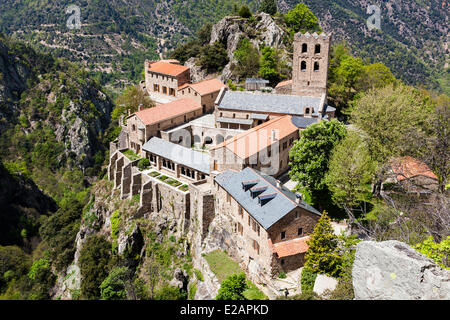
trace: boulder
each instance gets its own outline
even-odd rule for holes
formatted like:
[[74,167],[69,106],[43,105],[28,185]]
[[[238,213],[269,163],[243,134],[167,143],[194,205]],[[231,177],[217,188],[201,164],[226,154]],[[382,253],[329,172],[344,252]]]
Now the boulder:
[[174,272],[174,277],[169,283],[170,286],[176,287],[180,289],[181,290],[187,290],[188,282],[188,276],[187,272],[179,268],[175,268],[177,269]]
[[352,273],[355,299],[364,300],[414,300],[435,299],[450,300],[450,271],[442,269],[433,261],[409,246],[401,242],[395,241],[374,242],[372,241],[362,241],[357,246]]
[[321,295],[327,290],[334,291],[338,283],[339,282],[335,279],[326,275],[318,274],[315,281],[313,291],[319,295]]

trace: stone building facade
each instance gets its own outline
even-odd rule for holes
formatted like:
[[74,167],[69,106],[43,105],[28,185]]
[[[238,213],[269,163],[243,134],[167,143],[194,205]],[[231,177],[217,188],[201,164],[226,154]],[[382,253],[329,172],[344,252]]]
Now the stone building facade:
[[124,129],[128,134],[129,143],[128,144],[133,151],[143,156],[142,146],[152,137],[161,137],[160,131],[178,126],[194,119],[202,115],[202,107],[194,101],[188,98],[184,98],[169,103],[157,106],[153,108],[141,110],[126,118],[126,126]]
[[273,276],[282,271],[287,272],[301,267],[304,262],[304,254],[307,248],[306,241],[306,235],[313,232],[314,227],[320,216],[319,212],[299,199],[289,191],[285,189],[272,178],[249,168],[239,171],[229,170],[215,177],[213,189],[216,196],[215,213],[226,217],[228,228],[232,234],[234,248],[229,248],[244,265],[248,267],[251,261],[256,269],[265,274]]
[[214,112],[215,102],[217,98],[221,89],[227,87],[219,80],[214,78],[212,79],[206,80],[194,83],[187,83],[182,86],[178,89],[178,95],[180,98],[187,97],[195,101],[202,106],[202,110],[204,114]]
[[276,176],[280,175],[288,169],[289,157],[289,151],[295,141],[299,136],[299,128],[294,125],[291,116],[284,116],[275,118],[249,130],[245,131],[226,141],[214,147],[210,150],[211,158],[211,171],[222,172],[229,169],[240,171],[246,167],[250,167],[271,175]]
[[297,95],[322,97],[327,95],[327,85],[331,36],[324,33],[319,35],[316,33],[312,34],[306,33],[305,34],[297,33],[294,37],[293,73],[292,94]]

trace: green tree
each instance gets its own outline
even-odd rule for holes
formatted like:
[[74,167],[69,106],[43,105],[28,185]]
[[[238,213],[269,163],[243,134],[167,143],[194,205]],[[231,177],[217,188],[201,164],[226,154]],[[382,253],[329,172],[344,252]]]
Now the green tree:
[[248,286],[244,272],[239,274],[240,275],[234,274],[230,276],[222,282],[216,300],[246,300],[243,293],[248,287]]
[[122,300],[126,299],[127,295],[126,286],[130,284],[130,270],[126,267],[116,267],[111,271],[106,279],[100,284],[101,298],[103,300]]
[[263,0],[260,5],[259,10],[270,15],[275,15],[277,12],[277,4],[275,0]]
[[309,268],[313,273],[324,274],[334,277],[340,274],[339,266],[341,262],[341,258],[338,254],[338,240],[335,234],[334,234],[330,218],[325,210],[315,227],[310,239],[306,242],[309,246],[305,256],[306,260],[305,267]]
[[209,72],[216,72],[221,70],[227,64],[229,60],[227,55],[227,51],[222,43],[217,40],[213,45],[209,45],[205,46],[201,49],[199,62],[203,69],[205,69]]
[[448,236],[439,243],[435,242],[432,236],[428,237],[428,238],[414,246],[415,249],[433,260],[437,263],[442,267],[450,270],[450,236]]
[[392,84],[397,80],[389,68],[382,63],[373,63],[375,64],[366,65],[364,68],[363,75],[360,79],[359,83],[356,86],[358,90],[362,91],[366,91],[370,89],[382,88],[387,85]]
[[329,169],[325,177],[325,181],[332,194],[332,201],[341,208],[345,208],[350,217],[350,223],[353,223],[354,215],[351,209],[359,204],[363,201],[369,200],[371,196],[371,182],[375,173],[375,164],[371,158],[367,147],[360,137],[358,133],[351,131],[333,150],[329,162]]
[[319,24],[318,20],[315,16],[305,4],[299,2],[296,7],[288,11],[288,12],[284,17],[285,22],[295,33],[300,32],[304,33],[308,32],[321,32],[321,28]]
[[324,178],[328,170],[329,158],[333,149],[346,135],[347,130],[344,125],[335,119],[328,121],[324,121],[309,126],[304,130],[300,132],[300,139],[296,141],[289,153],[290,165],[291,169],[289,173],[290,178],[299,183],[298,188],[307,187],[314,191],[319,191],[325,189],[326,185]]
[[279,58],[278,54],[276,50],[270,47],[265,47],[261,50],[262,56],[261,54],[260,62],[259,75],[263,78],[270,81],[270,83],[274,84],[280,81],[281,77],[279,70]]
[[234,57],[238,63],[236,65],[232,65],[231,68],[232,72],[240,78],[244,78],[251,77],[257,75],[260,67],[259,60],[260,62],[260,56],[258,51],[252,44],[248,38],[242,37],[239,41],[236,49],[234,53]]
[[248,6],[244,5],[239,9],[238,15],[244,18],[250,18],[252,15],[252,13]]
[[130,86],[125,89],[122,95],[119,96],[116,100],[116,107],[113,111],[111,115],[113,119],[119,119],[123,115],[127,115],[129,109],[131,113],[137,112],[140,105],[144,108],[150,108],[155,106],[155,103],[147,96],[145,96],[143,91],[137,86]]
[[350,121],[357,128],[362,132],[362,137],[368,147],[371,157],[379,163],[383,164],[393,156],[411,155],[413,156],[417,154],[417,145],[416,141],[424,141],[431,129],[430,121],[432,108],[429,98],[410,86],[401,85],[389,85],[379,89],[371,90],[364,94],[359,100],[355,102]]
[[82,296],[87,299],[98,299],[101,297],[100,292],[100,286],[104,280],[108,275],[109,264],[111,253],[110,254],[111,245],[104,236],[99,236],[95,235],[88,238],[81,250],[79,260],[80,270],[82,279],[81,288]]

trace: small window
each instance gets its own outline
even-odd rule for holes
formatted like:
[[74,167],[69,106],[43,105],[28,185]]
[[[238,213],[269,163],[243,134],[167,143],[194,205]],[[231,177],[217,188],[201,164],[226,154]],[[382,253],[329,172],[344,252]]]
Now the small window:
[[299,212],[297,211],[295,214],[295,219],[298,219],[300,216]]
[[319,54],[321,52],[321,48],[320,44],[316,44],[315,47],[315,54]]
[[243,216],[243,209],[240,205],[239,210],[239,214],[242,218]]
[[305,111],[305,115],[309,115],[310,113],[310,108],[306,108]]
[[231,195],[227,193],[227,202],[230,203],[231,203]]
[[281,259],[281,265],[284,265],[285,264],[285,260],[283,259]]
[[314,62],[314,70],[315,72],[319,71],[319,62]]
[[303,234],[303,232],[302,228],[298,228],[298,236],[304,235]]
[[306,71],[306,61],[302,61],[301,64],[301,71],[304,72]]
[[236,118],[236,114],[234,112],[233,114],[233,118]]
[[304,43],[302,45],[302,53],[306,53],[307,51],[307,45],[308,44]]
[[283,231],[281,233],[281,240],[287,239],[286,238],[286,233],[287,232]]

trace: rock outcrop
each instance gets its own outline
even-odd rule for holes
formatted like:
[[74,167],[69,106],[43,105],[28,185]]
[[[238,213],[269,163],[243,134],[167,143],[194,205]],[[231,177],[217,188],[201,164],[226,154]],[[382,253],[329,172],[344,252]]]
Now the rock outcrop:
[[239,41],[242,37],[247,37],[256,49],[261,52],[262,46],[269,46],[273,48],[281,49],[285,49],[285,39],[286,33],[275,21],[273,17],[265,13],[260,13],[255,15],[255,21],[250,22],[238,16],[226,16],[212,27],[210,43],[211,45],[217,42],[223,43],[226,49],[228,58],[230,62],[223,68],[220,80],[224,82],[233,77],[231,70],[231,65],[235,62],[234,53],[237,48]]
[[377,242],[369,241],[363,241],[358,244],[356,251],[352,274],[355,298],[359,300],[418,300],[439,299],[446,300],[450,299],[450,271],[442,269],[433,261],[402,242],[394,241]]

